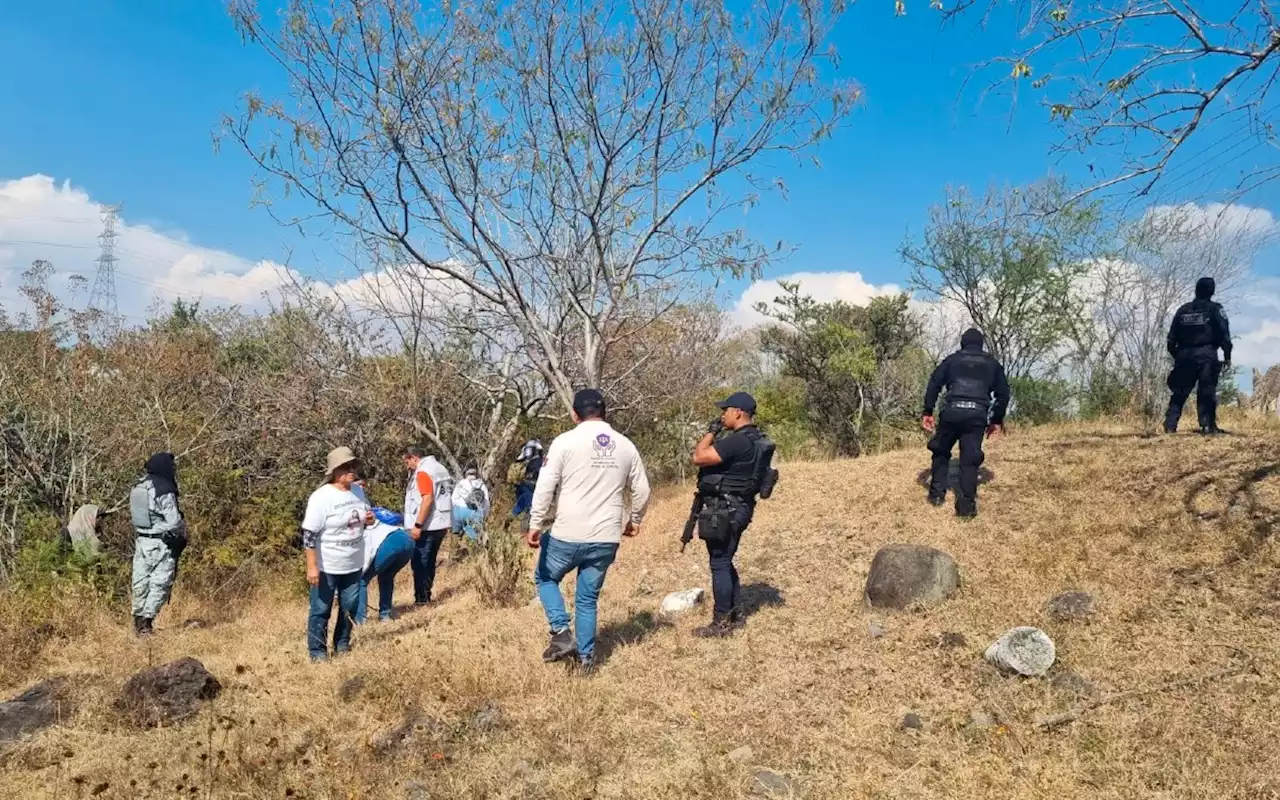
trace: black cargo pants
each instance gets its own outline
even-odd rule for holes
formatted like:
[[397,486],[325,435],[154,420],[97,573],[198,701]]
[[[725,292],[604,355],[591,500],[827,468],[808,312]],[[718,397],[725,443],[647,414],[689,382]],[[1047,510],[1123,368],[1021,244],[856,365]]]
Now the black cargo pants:
[[1217,357],[1216,348],[1197,348],[1177,355],[1167,381],[1171,394],[1164,425],[1166,432],[1176,431],[1183,409],[1192,389],[1196,388],[1198,422],[1201,429],[1216,429],[1217,389],[1222,367]]
[[932,454],[930,498],[945,498],[952,450],[959,442],[960,474],[959,486],[955,500],[955,507],[958,514],[976,514],[976,496],[978,484],[978,471],[984,460],[983,443],[988,420],[986,410],[981,408],[966,408],[946,407],[938,417],[935,433],[927,445]]

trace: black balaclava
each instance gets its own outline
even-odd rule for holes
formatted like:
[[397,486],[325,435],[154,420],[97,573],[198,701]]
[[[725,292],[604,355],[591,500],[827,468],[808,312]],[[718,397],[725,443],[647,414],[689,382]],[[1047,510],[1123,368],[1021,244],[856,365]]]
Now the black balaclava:
[[1216,285],[1215,280],[1211,277],[1202,277],[1196,282],[1195,293],[1196,298],[1206,300],[1211,299],[1216,290]]
[[154,454],[145,462],[145,471],[150,478],[154,487],[157,498],[170,494],[177,496],[179,494],[176,482],[176,473],[175,458],[172,453],[164,452]]
[[960,340],[962,349],[968,350],[975,348],[981,350],[985,343],[985,338],[982,332],[975,328],[970,328],[963,333]]

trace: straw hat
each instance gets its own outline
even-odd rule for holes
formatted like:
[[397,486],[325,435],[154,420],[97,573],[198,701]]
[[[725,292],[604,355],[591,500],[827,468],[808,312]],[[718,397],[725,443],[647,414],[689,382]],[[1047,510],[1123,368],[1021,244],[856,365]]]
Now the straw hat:
[[350,448],[345,446],[333,449],[328,454],[326,464],[325,478],[326,482],[330,481],[335,471],[341,467],[357,462],[358,458]]

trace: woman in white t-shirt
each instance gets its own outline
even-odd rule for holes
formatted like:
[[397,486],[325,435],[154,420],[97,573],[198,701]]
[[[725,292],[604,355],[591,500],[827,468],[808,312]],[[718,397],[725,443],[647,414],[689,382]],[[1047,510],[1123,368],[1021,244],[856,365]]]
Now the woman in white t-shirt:
[[327,642],[328,624],[335,595],[338,599],[339,615],[334,627],[333,650],[335,654],[349,651],[352,624],[357,611],[361,574],[363,570],[365,528],[375,522],[372,511],[365,500],[350,490],[357,476],[358,460],[349,448],[339,447],[328,454],[324,484],[313,492],[309,498],[301,527],[307,567],[307,579],[311,586],[307,638],[309,655],[314,662],[328,658]]

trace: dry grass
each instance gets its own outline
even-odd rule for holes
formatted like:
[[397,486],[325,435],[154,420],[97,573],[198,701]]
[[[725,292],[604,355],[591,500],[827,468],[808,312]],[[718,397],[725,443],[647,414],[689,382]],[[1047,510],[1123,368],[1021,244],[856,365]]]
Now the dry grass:
[[[1280,432],[1257,430],[1227,438],[1141,438],[1128,429],[1091,427],[1041,429],[992,444],[987,460],[996,477],[981,493],[982,517],[967,525],[926,504],[914,478],[926,461],[923,449],[849,462],[788,465],[775,499],[763,505],[739,555],[743,581],[755,608],[744,631],[729,641],[700,641],[689,634],[704,612],[662,625],[654,615],[664,592],[707,584],[705,558],[697,544],[677,555],[685,494],[661,500],[640,539],[625,544],[604,592],[601,623],[607,661],[595,678],[583,679],[538,661],[546,630],[539,608],[487,609],[477,601],[469,566],[441,569],[446,592],[437,608],[360,630],[356,653],[328,665],[309,666],[303,647],[304,602],[283,592],[253,599],[243,616],[206,630],[175,630],[182,604],[162,617],[161,635],[145,645],[130,638],[121,620],[86,619],[90,634],[45,649],[41,673],[77,675],[83,702],[75,717],[13,752],[0,773],[0,797],[102,797],[725,798],[749,796],[753,773],[764,767],[790,777],[805,798],[1019,797],[1024,798],[1260,798],[1280,796],[1280,686],[1276,679],[1280,584],[1273,528],[1280,512]],[[982,662],[981,650],[1007,627],[1038,624],[1057,640],[1060,665],[1112,692],[1208,673],[1233,663],[1238,647],[1257,658],[1257,672],[1192,689],[1151,695],[1100,707],[1058,731],[1038,732],[1034,720],[1073,703],[1046,680],[1003,678]],[[124,677],[143,666],[187,655],[198,657],[226,684],[223,696],[196,720],[166,730],[128,731],[109,708]],[[919,614],[871,614],[860,597],[867,567],[878,546],[900,541],[932,544],[952,553],[961,565],[965,588],[942,608]],[[1094,592],[1100,609],[1091,623],[1053,624],[1041,612],[1047,598],[1069,588]],[[1002,724],[979,731],[966,725],[975,708],[991,712]],[[963,633],[967,647],[939,648],[941,632]],[[906,711],[923,717],[923,731],[901,729]],[[881,639],[867,635],[873,618],[888,631]],[[725,757],[746,744],[750,759]]]

